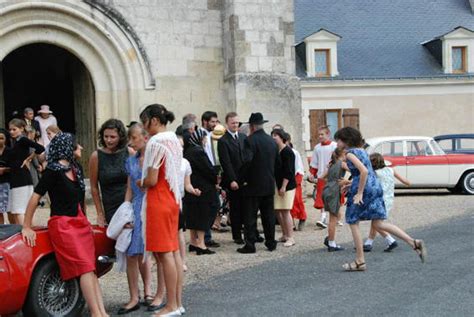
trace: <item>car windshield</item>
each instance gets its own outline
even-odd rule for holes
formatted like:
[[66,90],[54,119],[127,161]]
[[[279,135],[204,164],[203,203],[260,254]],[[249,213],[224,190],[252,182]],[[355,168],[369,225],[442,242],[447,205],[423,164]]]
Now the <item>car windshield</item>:
[[443,155],[446,153],[441,148],[437,142],[433,140],[432,141],[431,139],[430,144],[434,152],[434,155]]

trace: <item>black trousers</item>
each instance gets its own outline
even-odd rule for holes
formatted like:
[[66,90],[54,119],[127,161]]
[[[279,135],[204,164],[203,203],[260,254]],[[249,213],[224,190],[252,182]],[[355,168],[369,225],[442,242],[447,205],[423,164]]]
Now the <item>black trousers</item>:
[[265,241],[266,244],[271,245],[276,243],[275,238],[275,225],[276,219],[274,209],[274,195],[267,196],[261,196],[257,197],[253,196],[247,196],[243,198],[244,228],[246,243],[254,248],[257,236],[257,216],[259,209],[260,211],[261,219],[264,231]]
[[243,196],[241,190],[228,190],[227,193],[228,193],[230,209],[230,217],[232,232],[232,236],[233,240],[243,239],[242,238],[243,214]]

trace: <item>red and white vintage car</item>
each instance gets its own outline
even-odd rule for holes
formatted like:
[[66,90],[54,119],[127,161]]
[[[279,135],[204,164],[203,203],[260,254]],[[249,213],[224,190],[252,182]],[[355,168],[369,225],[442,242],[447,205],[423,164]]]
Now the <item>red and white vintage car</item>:
[[[369,154],[377,152],[383,155],[385,160],[390,162],[397,172],[408,179],[411,183],[410,188],[446,188],[453,192],[458,192],[462,191],[468,194],[474,194],[474,155],[470,154],[446,154],[440,147],[437,142],[430,137],[408,136],[397,136],[393,137],[387,137],[371,138],[366,140],[367,146],[366,150]],[[406,188],[406,187],[397,182],[397,187]]]

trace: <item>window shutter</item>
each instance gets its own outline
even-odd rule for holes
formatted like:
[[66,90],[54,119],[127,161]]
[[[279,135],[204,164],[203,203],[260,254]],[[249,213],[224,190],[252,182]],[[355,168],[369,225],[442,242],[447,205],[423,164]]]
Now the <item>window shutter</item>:
[[343,115],[342,113],[343,121],[343,126],[346,127],[352,127],[357,129],[360,130],[359,111],[359,109],[349,108],[351,109],[343,109]]
[[310,110],[310,137],[311,149],[315,148],[314,147],[318,142],[318,128],[322,126],[326,125],[326,110]]

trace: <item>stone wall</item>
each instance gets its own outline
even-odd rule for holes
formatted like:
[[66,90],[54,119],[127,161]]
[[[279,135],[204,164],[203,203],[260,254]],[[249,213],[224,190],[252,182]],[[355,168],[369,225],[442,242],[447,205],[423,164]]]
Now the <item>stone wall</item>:
[[104,3],[111,6],[122,14],[137,34],[143,43],[150,61],[152,72],[156,78],[156,90],[140,93],[140,104],[135,105],[137,114],[143,106],[151,102],[160,102],[170,107],[179,118],[184,114],[190,112],[198,114],[210,109],[217,111],[221,117],[225,115],[227,99],[223,79],[222,34],[221,9],[223,1],[212,0],[103,0]]
[[293,1],[285,0],[227,0],[225,4],[223,15],[224,40],[224,74],[228,91],[228,107],[240,113],[242,117],[246,118],[253,112],[262,112],[266,118],[270,120],[269,126],[278,123],[282,124],[289,133],[293,135],[294,142],[298,149],[302,149],[301,138],[301,103],[299,81],[295,76],[294,51],[294,24]]

